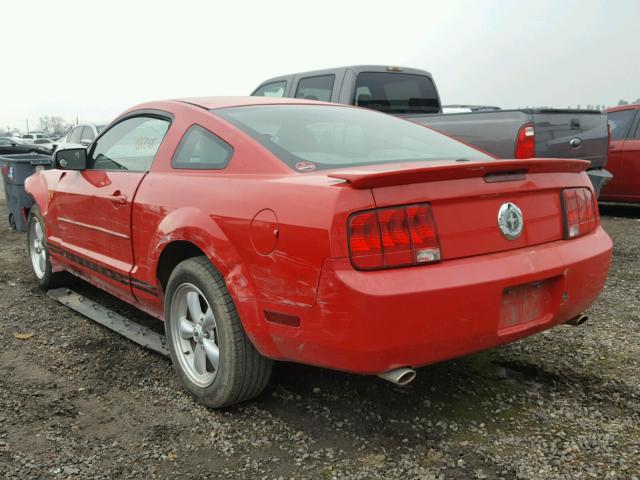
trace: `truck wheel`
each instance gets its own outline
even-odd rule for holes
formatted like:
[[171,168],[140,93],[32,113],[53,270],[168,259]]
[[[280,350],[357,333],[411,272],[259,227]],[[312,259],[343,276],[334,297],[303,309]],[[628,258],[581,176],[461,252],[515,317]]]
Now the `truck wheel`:
[[62,272],[58,273],[53,273],[47,244],[45,225],[42,215],[37,205],[34,205],[30,211],[28,219],[27,242],[28,249],[32,270],[36,278],[39,287],[44,291],[59,285],[62,279]]
[[174,269],[169,279],[165,296],[165,327],[171,358],[175,369],[184,386],[198,402],[214,409],[251,399],[261,393],[270,379],[273,362],[259,354],[249,340],[244,331],[234,304],[223,278],[205,256],[185,260]]

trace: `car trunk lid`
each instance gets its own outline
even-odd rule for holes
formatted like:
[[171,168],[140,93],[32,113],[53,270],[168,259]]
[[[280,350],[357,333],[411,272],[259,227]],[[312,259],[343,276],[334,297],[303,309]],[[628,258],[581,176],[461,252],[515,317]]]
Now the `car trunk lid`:
[[[347,181],[355,188],[371,188],[377,208],[430,202],[440,241],[441,258],[445,260],[516,249],[563,239],[563,219],[560,191],[566,186],[587,186],[588,181],[582,172],[589,166],[586,161],[547,159],[454,163],[448,162],[423,164],[379,165],[333,171],[329,176]],[[500,227],[498,218],[501,207],[512,204],[522,212],[524,228],[514,239]]]

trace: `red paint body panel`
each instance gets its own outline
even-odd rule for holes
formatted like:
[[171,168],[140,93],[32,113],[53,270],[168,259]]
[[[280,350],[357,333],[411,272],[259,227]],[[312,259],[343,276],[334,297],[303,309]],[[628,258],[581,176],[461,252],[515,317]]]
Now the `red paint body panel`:
[[[608,159],[606,168],[613,175],[613,179],[602,189],[599,199],[603,201],[639,203],[640,199],[640,138],[637,138],[640,133],[640,126],[635,134],[634,130],[636,126],[632,125],[626,139],[614,139],[610,140]],[[607,112],[613,112],[627,110],[633,110],[640,111],[640,105],[625,105],[627,106],[615,107],[607,110]]]
[[[122,299],[162,319],[164,294],[158,279],[158,262],[164,249],[175,241],[190,242],[201,250],[224,277],[248,335],[260,352],[270,357],[362,373],[377,373],[401,366],[420,366],[508,342],[563,322],[585,310],[603,288],[611,255],[611,241],[602,229],[570,241],[562,240],[561,189],[568,187],[592,188],[584,170],[586,162],[555,160],[500,161],[471,164],[393,165],[301,173],[292,170],[249,136],[205,109],[266,103],[309,104],[317,102],[253,97],[246,99],[197,99],[149,103],[130,110],[153,109],[169,112],[174,117],[149,173],[98,171],[41,171],[28,179],[26,187],[44,213],[54,269],[68,269]],[[379,271],[356,271],[349,260],[347,226],[350,215],[363,209],[430,202],[439,232],[443,258],[440,263]],[[183,135],[194,123],[204,127],[234,147],[233,158],[224,170],[175,170],[170,161]],[[496,214],[502,202],[515,201],[523,210],[526,226],[520,238],[510,242],[499,234]],[[265,321],[264,310],[299,318],[299,328]],[[485,182],[484,174],[504,171],[522,171],[526,173],[508,181]]]
[[[611,256],[611,240],[600,227],[596,232],[572,241],[557,241],[540,246],[454,260],[432,265],[368,272],[354,271],[348,259],[332,259],[325,262],[316,305],[309,310],[289,309],[260,303],[259,310],[277,308],[281,311],[301,317],[301,329],[268,324],[267,329],[271,345],[265,352],[273,357],[361,373],[376,373],[407,365],[416,367],[452,358],[513,341],[567,321],[587,309],[603,288]],[[499,331],[503,291],[507,288],[548,279],[553,279],[552,302],[540,317],[530,323],[506,333]],[[565,291],[569,297],[565,302],[561,296]]]

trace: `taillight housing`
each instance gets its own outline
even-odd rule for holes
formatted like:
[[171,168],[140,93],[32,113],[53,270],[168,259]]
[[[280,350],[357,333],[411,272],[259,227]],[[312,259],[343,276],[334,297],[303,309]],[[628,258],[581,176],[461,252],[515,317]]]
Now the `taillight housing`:
[[416,204],[412,205],[382,208],[355,213],[349,218],[348,231],[350,259],[354,267],[359,270],[373,270],[391,268],[437,262],[441,257],[440,246],[436,227],[430,204]]
[[7,165],[2,165],[0,168],[0,169],[2,176],[7,177],[9,176],[9,166]]
[[576,238],[591,232],[596,229],[598,222],[598,210],[591,190],[587,188],[570,188],[562,191],[562,201],[564,216],[564,238],[569,239]]
[[535,154],[535,128],[533,124],[526,124],[521,127],[518,133],[515,151],[515,159],[526,159],[533,158]]

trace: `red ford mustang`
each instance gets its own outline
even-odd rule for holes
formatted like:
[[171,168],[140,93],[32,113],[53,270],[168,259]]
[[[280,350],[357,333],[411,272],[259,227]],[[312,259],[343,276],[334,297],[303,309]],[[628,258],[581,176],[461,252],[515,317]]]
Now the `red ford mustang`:
[[185,387],[201,402],[215,408],[251,398],[262,392],[269,379],[274,358],[364,374],[378,374],[397,383],[410,382],[417,367],[503,344],[575,319],[594,301],[604,286],[611,255],[612,241],[602,229],[585,162],[572,160],[498,160],[427,128],[374,111],[311,101],[252,97],[248,98],[207,98],[147,103],[129,110],[107,127],[89,148],[57,151],[55,169],[37,172],[25,184],[36,203],[29,214],[29,252],[37,282],[45,289],[60,279],[58,272],[67,270],[164,321],[173,364]]

